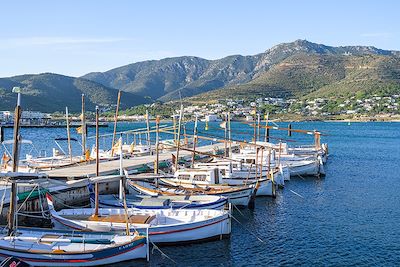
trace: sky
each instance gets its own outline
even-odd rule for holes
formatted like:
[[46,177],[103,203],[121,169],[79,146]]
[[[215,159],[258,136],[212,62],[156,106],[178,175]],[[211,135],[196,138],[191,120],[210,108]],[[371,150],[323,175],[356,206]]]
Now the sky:
[[216,59],[235,54],[248,55],[258,54],[282,42],[290,42],[301,39],[333,46],[356,45],[369,45],[388,50],[400,50],[400,1],[336,0],[249,0],[245,1],[227,0],[93,0],[2,0],[0,6],[0,77],[7,77],[17,75],[50,72],[73,76],[80,76],[93,71],[106,71],[113,68],[140,61],[179,56],[196,56],[208,59]]

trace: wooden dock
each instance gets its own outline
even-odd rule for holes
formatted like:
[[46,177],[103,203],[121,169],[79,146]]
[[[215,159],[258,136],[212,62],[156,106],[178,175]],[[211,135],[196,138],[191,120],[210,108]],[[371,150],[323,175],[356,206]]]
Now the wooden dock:
[[[96,170],[96,166],[94,163],[81,165],[63,168],[46,171],[43,172],[52,177],[90,177],[95,176]],[[154,155],[149,155],[147,156],[134,157],[127,159],[123,159],[123,168],[129,170],[135,169],[140,167],[146,164],[153,164],[155,160],[156,156]],[[110,175],[118,173],[120,166],[119,160],[113,160],[111,161],[101,162],[99,167],[101,175]],[[216,144],[197,147],[195,151],[206,153],[210,153],[214,154],[216,151],[224,149],[224,143],[218,143]],[[159,162],[167,161],[171,160],[171,154],[175,153],[175,149],[170,151],[165,151],[159,154]],[[191,157],[192,153],[188,151],[182,150],[180,152],[180,157]]]

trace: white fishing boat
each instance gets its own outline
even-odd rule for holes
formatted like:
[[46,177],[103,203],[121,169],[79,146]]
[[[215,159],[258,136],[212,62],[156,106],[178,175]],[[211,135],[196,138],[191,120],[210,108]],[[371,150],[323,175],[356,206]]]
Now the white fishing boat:
[[32,266],[90,266],[105,265],[142,258],[146,258],[148,247],[146,237],[134,234],[128,236],[112,233],[98,233],[32,228],[19,228],[11,236],[3,231],[0,240],[0,260],[13,256],[27,263]]
[[[152,196],[136,194],[128,194],[126,197],[126,204],[128,208],[149,209],[223,209],[228,203],[228,198],[222,196],[204,195],[188,195]],[[121,195],[99,195],[99,206],[106,208],[124,208],[124,202]],[[89,185],[90,199],[92,207],[93,209],[95,206],[95,194],[91,185]]]
[[165,184],[157,186],[153,183],[147,182],[139,182],[137,181],[133,182],[128,180],[128,189],[131,194],[138,193],[153,196],[163,195],[167,196],[180,195],[208,195],[223,196],[228,198],[228,202],[236,206],[247,206],[251,203],[252,197],[254,193],[255,187],[253,184],[245,186],[227,186],[219,185],[221,186],[196,187],[191,188],[178,186],[178,185]]
[[[315,176],[320,174],[324,175],[325,173],[323,166],[323,162],[320,156],[316,155],[309,155],[303,156],[299,155],[289,154],[286,151],[287,146],[282,143],[279,145],[277,145],[265,142],[260,142],[261,145],[266,145],[270,149],[271,153],[265,153],[261,156],[256,154],[256,150],[250,147],[242,148],[239,153],[233,153],[232,156],[233,159],[239,161],[244,161],[243,165],[254,165],[257,159],[258,164],[263,166],[271,166],[271,168],[279,166],[282,174],[285,180],[288,180],[287,173],[290,173],[290,176]],[[276,148],[278,152],[274,152]],[[270,154],[270,158],[269,160],[268,154]],[[262,164],[261,163],[261,159],[263,159]]]
[[[271,172],[273,172],[273,183],[277,186],[284,187],[285,175],[290,177],[289,170],[281,165],[279,169],[275,168],[273,169],[266,166],[257,166],[245,164],[241,162],[226,160],[214,160],[214,161],[203,163],[198,163],[194,164],[194,168],[218,168],[220,173],[220,177],[222,177],[222,182],[231,185],[235,185],[253,183],[257,182],[258,180],[261,182],[264,180],[271,179]],[[256,195],[264,195],[259,187]]]
[[107,208],[99,208],[97,216],[94,209],[89,208],[77,209],[66,209],[59,211],[55,211],[50,197],[48,195],[47,200],[52,220],[56,227],[64,227],[81,230],[102,231],[124,231],[127,227],[133,231],[143,231],[148,229],[148,236],[150,241],[156,243],[169,243],[173,244],[199,241],[222,238],[230,235],[231,231],[231,225],[230,210],[221,210],[199,209],[195,210],[185,209],[162,209],[158,210],[150,209],[139,209],[131,208],[127,209]]
[[190,187],[188,188],[202,187],[204,188],[224,185],[233,186],[239,186],[254,185],[256,196],[274,196],[273,181],[267,178],[255,178],[255,176],[249,178],[248,173],[246,177],[234,176],[229,176],[229,171],[211,164],[212,165],[205,164],[206,166],[200,168],[180,169],[175,172],[173,178],[162,178],[161,181],[168,184],[175,186]]

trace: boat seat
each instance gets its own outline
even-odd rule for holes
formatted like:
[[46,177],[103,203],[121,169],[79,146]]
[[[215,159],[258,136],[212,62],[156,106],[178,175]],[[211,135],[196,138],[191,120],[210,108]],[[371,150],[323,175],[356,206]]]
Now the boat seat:
[[[110,222],[117,223],[126,223],[126,219],[124,214],[120,214],[122,215],[118,215],[98,216],[92,215],[89,219],[89,221]],[[147,224],[149,223],[156,218],[156,215],[149,215],[145,214],[143,215],[132,215],[128,217],[128,221],[129,223],[138,224]]]
[[169,199],[151,198],[143,198],[139,205],[142,206],[152,206],[150,207],[159,206],[168,206],[170,201]]
[[[62,235],[47,234],[46,234],[41,237],[43,238],[55,238],[53,239],[57,238],[60,238],[61,236]],[[41,241],[38,243],[45,244],[51,244],[54,242],[47,242]]]

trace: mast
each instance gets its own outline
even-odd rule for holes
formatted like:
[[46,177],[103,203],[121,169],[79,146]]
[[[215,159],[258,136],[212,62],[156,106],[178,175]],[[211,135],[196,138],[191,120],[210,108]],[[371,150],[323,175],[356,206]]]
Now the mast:
[[[99,108],[100,107],[96,106],[96,145],[95,143],[96,151],[96,177],[100,176],[99,175]],[[99,189],[98,182],[96,182],[95,185],[95,215],[98,216],[99,206]]]
[[69,153],[70,157],[70,162],[72,162],[72,149],[71,144],[70,131],[69,118],[68,107],[66,107],[66,120],[67,132],[68,148]]
[[268,123],[269,117],[269,113],[267,113],[266,118],[265,131],[264,142],[269,142],[269,132]]
[[257,141],[259,141],[260,137],[260,123],[261,123],[260,119],[260,115],[258,112],[257,117]]
[[228,131],[229,147],[229,156],[233,155],[232,154],[232,148],[231,133],[231,123],[230,112],[228,112]]
[[195,162],[195,158],[196,152],[195,153],[197,141],[197,130],[198,120],[198,116],[196,116],[195,119],[194,127],[193,140],[193,145],[192,162],[192,167],[193,167]]
[[[13,142],[14,140],[12,158],[13,158],[12,167],[13,172],[18,172],[19,150],[19,144],[20,136],[19,132],[20,124],[20,119],[22,111],[21,109],[20,102],[21,97],[20,93],[20,89],[14,87],[12,90],[18,93],[17,98],[17,105],[15,109],[14,120],[14,127]],[[11,191],[10,204],[8,218],[8,235],[12,235],[14,231],[14,227],[16,216],[15,217],[17,202],[17,186],[15,181],[11,181]]]
[[[123,169],[123,161],[122,144],[122,132],[120,135],[120,142],[119,150],[120,148],[119,162],[120,176],[123,177],[124,174]],[[124,195],[125,189],[124,183],[123,179],[121,178],[120,182],[119,193],[119,199],[122,200]]]
[[253,137],[254,141],[253,141],[255,145],[257,141],[257,139],[256,134],[257,136],[256,127],[256,122],[257,110],[255,105],[254,107],[254,115],[253,117],[254,125],[253,129],[254,127],[254,132],[253,136],[254,135]]
[[156,118],[156,157],[154,169],[154,174],[158,174],[159,172],[158,167],[159,169],[159,126],[160,118],[158,115]]
[[113,157],[114,153],[114,148],[115,140],[117,125],[118,115],[120,102],[121,94],[121,90],[119,90],[118,93],[117,101],[116,112],[114,118],[114,126],[112,142],[111,154]]
[[147,133],[147,144],[149,148],[149,152],[151,156],[152,153],[151,148],[150,131],[149,115],[148,109],[146,109],[146,117]]
[[224,119],[224,141],[225,139],[224,146],[224,156],[227,157],[227,116],[229,115],[225,114]]
[[178,127],[177,140],[177,147],[176,156],[175,167],[175,171],[178,170],[179,155],[180,145],[181,126],[182,122],[183,112],[183,105],[181,104],[180,114],[179,119]]
[[86,95],[82,94],[82,100],[81,98],[82,104],[82,109],[81,119],[82,125],[81,125],[82,143],[82,154],[85,158],[86,150],[86,126],[85,109],[85,96]]

